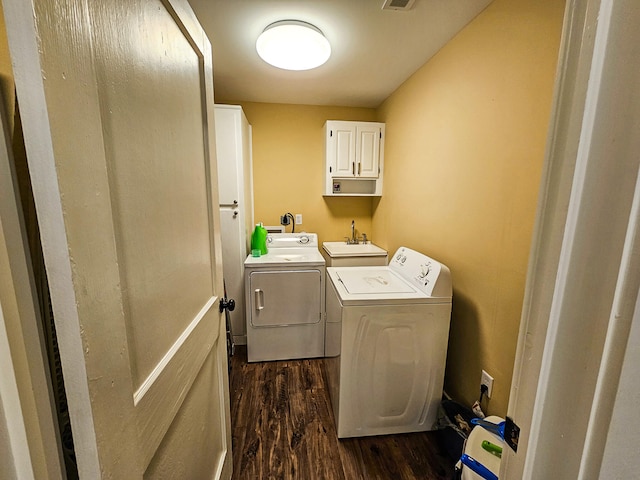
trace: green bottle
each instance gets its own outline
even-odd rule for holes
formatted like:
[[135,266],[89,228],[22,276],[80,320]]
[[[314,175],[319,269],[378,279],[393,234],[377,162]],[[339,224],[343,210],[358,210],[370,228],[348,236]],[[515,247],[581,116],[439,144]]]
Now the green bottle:
[[258,223],[255,228],[252,234],[251,239],[251,248],[252,252],[255,250],[259,250],[261,255],[265,255],[268,253],[266,240],[267,238],[267,230],[264,228],[262,223]]

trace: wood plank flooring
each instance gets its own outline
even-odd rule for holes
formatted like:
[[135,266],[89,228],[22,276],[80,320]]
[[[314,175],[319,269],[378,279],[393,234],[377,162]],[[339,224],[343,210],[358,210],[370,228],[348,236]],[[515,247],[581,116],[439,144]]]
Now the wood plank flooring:
[[232,360],[231,383],[231,412],[234,472],[233,479],[241,480],[266,479],[335,480],[374,479],[378,480],[395,479],[449,480],[453,478],[453,462],[438,444],[436,432],[432,432],[344,439],[337,439],[330,401],[323,374],[323,359],[246,363],[246,348],[238,347]]

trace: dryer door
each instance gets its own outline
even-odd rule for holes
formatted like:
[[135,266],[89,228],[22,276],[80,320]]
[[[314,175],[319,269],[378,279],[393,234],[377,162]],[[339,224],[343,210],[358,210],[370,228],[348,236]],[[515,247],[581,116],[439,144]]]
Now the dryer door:
[[307,324],[315,324],[321,322],[321,311],[322,275],[319,270],[295,270],[293,271],[255,271],[250,274],[249,279],[251,302],[251,327],[268,327]]

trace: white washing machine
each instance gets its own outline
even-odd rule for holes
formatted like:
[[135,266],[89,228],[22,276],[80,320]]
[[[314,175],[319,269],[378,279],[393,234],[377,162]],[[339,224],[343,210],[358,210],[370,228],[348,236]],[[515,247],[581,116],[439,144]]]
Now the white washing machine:
[[438,406],[441,401],[451,312],[452,289],[449,268],[425,255],[402,246],[393,256],[388,266],[327,267],[326,320],[326,355],[327,377],[338,437],[342,438],[432,430],[435,426]]
[[268,254],[258,257],[248,256],[245,262],[245,293],[247,336],[248,362],[320,357],[324,356],[324,334],[325,262],[318,248],[317,234],[312,233],[272,233],[267,236]]

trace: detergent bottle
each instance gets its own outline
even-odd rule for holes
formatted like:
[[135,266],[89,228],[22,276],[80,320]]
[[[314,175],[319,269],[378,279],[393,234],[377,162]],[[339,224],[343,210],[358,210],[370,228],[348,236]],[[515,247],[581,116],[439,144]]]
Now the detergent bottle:
[[260,255],[264,255],[268,253],[266,240],[267,238],[267,230],[264,228],[262,223],[257,223],[251,237],[251,245],[252,255],[255,255],[259,250]]

